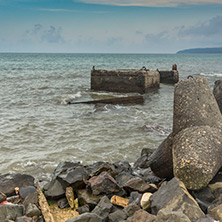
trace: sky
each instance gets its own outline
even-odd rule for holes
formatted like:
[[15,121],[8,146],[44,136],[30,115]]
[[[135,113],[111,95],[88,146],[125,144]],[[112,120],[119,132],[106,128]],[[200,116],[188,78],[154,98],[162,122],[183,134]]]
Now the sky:
[[214,47],[222,47],[222,0],[0,0],[0,52],[21,52],[66,53],[174,53],[180,50],[191,48]]

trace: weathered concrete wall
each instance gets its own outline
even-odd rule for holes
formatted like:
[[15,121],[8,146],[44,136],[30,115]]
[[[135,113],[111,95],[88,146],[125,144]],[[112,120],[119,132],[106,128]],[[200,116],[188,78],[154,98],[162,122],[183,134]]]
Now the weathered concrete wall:
[[144,93],[151,88],[159,88],[160,80],[160,76],[158,72],[157,71],[139,70],[92,70],[91,73],[91,88],[92,90],[101,91],[122,92],[126,93],[129,92],[133,92]]
[[159,71],[160,75],[160,83],[164,83],[173,84],[177,83],[179,80],[179,72],[176,70],[173,70],[169,71]]

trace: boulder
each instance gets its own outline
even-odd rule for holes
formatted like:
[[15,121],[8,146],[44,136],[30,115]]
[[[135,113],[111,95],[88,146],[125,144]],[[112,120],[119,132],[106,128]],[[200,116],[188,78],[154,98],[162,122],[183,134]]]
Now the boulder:
[[98,195],[96,196],[92,194],[85,189],[79,189],[81,190],[77,190],[78,199],[80,207],[81,206],[85,205],[87,204],[90,208],[90,210],[94,209],[94,208],[98,203],[103,196],[102,195]]
[[216,80],[218,81],[215,81],[213,92],[214,95],[219,107],[219,108],[222,113],[222,81],[220,80]]
[[200,218],[205,216],[195,200],[194,199],[189,193],[186,188],[183,182],[182,182],[177,178],[172,178],[168,183],[164,183],[159,189],[159,190],[152,195],[150,199],[151,203],[151,210],[152,214],[157,214],[160,209],[167,208],[168,210],[175,211],[179,211],[183,213],[193,222],[194,222]]
[[15,221],[16,222],[33,222],[32,218],[31,217],[23,216],[21,217],[17,217]]
[[117,174],[120,174],[122,172],[127,172],[132,173],[132,169],[128,161],[116,161],[118,162],[114,162],[113,165]]
[[87,213],[89,213],[90,210],[88,205],[84,205],[82,206],[77,208],[77,212],[80,214]]
[[134,204],[139,206],[140,205],[140,201],[142,197],[142,194],[136,191],[130,193],[129,204]]
[[148,212],[145,211],[141,209],[141,210],[136,211],[132,217],[131,221],[134,222],[156,222],[156,216],[148,213]]
[[61,183],[55,178],[54,178],[45,186],[44,187],[45,192],[44,193],[47,198],[55,199],[59,199],[65,195],[65,189]]
[[27,207],[26,212],[26,216],[31,217],[36,216],[40,216],[41,214],[41,212],[35,204],[30,203]]
[[133,166],[135,169],[140,168],[148,168],[150,164],[149,163],[148,157],[145,153],[145,155],[140,156],[136,161]]
[[183,129],[188,128],[194,126],[206,126],[217,127],[215,126],[222,127],[222,116],[215,98],[206,79],[204,78],[188,78],[190,79],[183,80],[176,84],[174,94],[174,106],[173,127],[173,131],[174,135]]
[[137,211],[141,209],[138,205],[134,204],[130,204],[130,205],[123,209],[124,212],[127,216],[128,217],[134,216],[132,215]]
[[97,176],[92,177],[88,182],[89,183],[88,186],[91,191],[92,191],[93,195],[106,194],[110,194],[115,193],[121,190],[119,186],[112,176],[106,172],[103,172]]
[[36,192],[34,193],[27,194],[29,195],[27,196],[26,197],[23,202],[23,204],[25,208],[25,210],[30,203],[35,204],[37,205],[38,203],[38,193]]
[[141,199],[140,204],[142,208],[142,209],[147,210],[150,206],[150,199],[152,195],[152,193],[149,193],[147,192],[143,194]]
[[102,172],[106,172],[110,174],[111,176],[115,176],[117,173],[114,166],[113,165],[106,162],[97,162],[93,164],[92,165],[86,166],[86,168],[90,175],[90,177],[97,176]]
[[100,200],[100,201],[97,206],[96,206],[92,212],[93,213],[94,213],[103,219],[102,220],[102,221],[106,221],[108,216],[111,211],[113,207],[113,206],[109,199],[105,196]]
[[136,176],[134,176],[128,172],[122,172],[118,174],[115,178],[116,181],[120,187],[124,187],[122,186],[129,181],[131,179],[135,177]]
[[213,220],[215,219],[210,216],[211,215],[206,215],[206,216],[197,220],[196,222],[219,222],[215,220]]
[[100,218],[97,214],[91,213],[85,213],[83,214],[82,214],[76,217],[66,220],[66,222],[102,222],[101,216]]
[[149,158],[150,167],[155,174],[156,175],[161,178],[172,178],[173,176],[173,169],[172,152],[173,138],[173,134],[171,133],[159,146],[152,154]]
[[141,193],[147,192],[150,188],[150,187],[146,182],[146,181],[139,177],[135,177],[131,179],[126,182],[123,186],[124,189],[129,192],[136,191],[140,192]]
[[14,188],[17,187],[34,186],[34,177],[31,176],[26,174],[1,174],[0,177],[0,192],[4,193],[7,196],[11,196],[15,195],[15,193]]
[[159,212],[158,212],[156,220],[159,222],[190,222],[190,220],[184,213],[180,212],[174,211],[164,208],[164,209],[159,210]]
[[58,208],[62,209],[70,207],[69,206],[69,204],[67,199],[65,198],[60,199],[57,203],[58,205]]
[[221,135],[222,131],[220,129],[207,126],[196,126],[194,127],[187,128],[181,131],[174,137],[173,150],[174,175],[184,182],[187,189],[194,190],[199,190],[207,186],[216,174],[221,167],[222,159],[222,144]]
[[4,193],[0,192],[0,203],[6,200],[7,198],[7,197]]
[[208,213],[210,215],[217,220],[222,221],[222,204],[219,205],[209,210]]
[[27,186],[25,187],[21,187],[19,190],[19,196],[23,199],[24,199],[30,194],[36,193],[37,191],[35,187],[33,186]]
[[9,205],[0,205],[0,221],[4,222],[7,218],[9,220],[13,220],[17,217],[19,217],[23,216],[23,206],[21,205],[7,204]]
[[127,217],[124,211],[122,210],[116,210],[116,211],[110,214],[109,214],[108,218],[109,220],[107,221],[112,222],[118,222],[122,220],[125,220]]

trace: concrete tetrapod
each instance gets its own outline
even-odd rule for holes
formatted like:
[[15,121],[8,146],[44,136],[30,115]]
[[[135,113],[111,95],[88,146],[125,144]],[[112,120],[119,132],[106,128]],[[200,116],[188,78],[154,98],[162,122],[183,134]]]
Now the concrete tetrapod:
[[221,167],[222,163],[222,140],[221,135],[222,131],[218,128],[214,128],[209,126],[196,126],[194,127],[187,128],[181,131],[174,137],[173,146],[173,159],[174,175],[180,179],[185,185],[187,189],[194,190],[199,190],[207,186],[208,184],[213,178]]

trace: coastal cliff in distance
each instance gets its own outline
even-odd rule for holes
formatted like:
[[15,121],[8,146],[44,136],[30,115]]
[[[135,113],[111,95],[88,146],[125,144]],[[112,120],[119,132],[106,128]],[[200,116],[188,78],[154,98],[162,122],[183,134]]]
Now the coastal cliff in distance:
[[222,54],[222,47],[219,47],[215,48],[198,48],[188,49],[182,50],[177,52],[177,54],[190,53],[198,53],[196,54],[200,53],[204,53],[215,54]]

